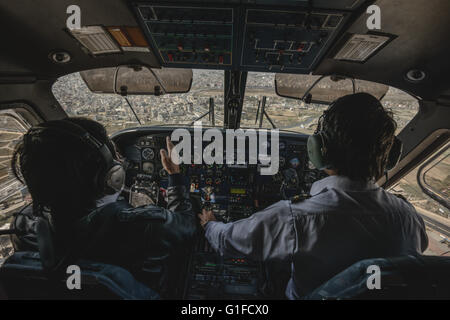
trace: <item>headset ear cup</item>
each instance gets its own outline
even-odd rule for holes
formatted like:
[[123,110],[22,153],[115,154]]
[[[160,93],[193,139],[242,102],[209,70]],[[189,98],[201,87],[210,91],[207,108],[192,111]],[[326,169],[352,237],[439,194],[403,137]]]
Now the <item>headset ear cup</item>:
[[318,169],[321,170],[327,167],[327,164],[324,157],[323,150],[324,147],[323,142],[322,136],[319,134],[314,134],[310,136],[309,137],[307,141],[307,148],[309,159],[314,166]]
[[112,194],[117,192],[121,190],[123,187],[125,180],[125,170],[121,164],[117,162],[115,162],[114,166],[108,170],[108,171],[105,176],[105,191],[104,193],[108,194]]

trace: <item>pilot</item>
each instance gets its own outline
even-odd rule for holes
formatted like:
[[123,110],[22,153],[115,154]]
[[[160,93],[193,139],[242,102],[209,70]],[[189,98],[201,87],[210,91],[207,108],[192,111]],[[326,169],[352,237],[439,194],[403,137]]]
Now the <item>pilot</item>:
[[193,236],[197,223],[197,218],[193,212],[187,189],[182,183],[179,166],[174,164],[171,159],[172,143],[167,136],[167,151],[160,150],[162,165],[169,175],[168,200],[168,210],[154,205],[135,208],[119,196],[124,186],[125,172],[118,154],[104,127],[100,123],[84,118],[69,118],[62,120],[48,121],[30,129],[16,147],[12,160],[14,174],[25,182],[33,200],[32,204],[17,216],[22,218],[16,221],[16,227],[22,230],[27,237],[16,239],[16,247],[24,246],[30,249],[30,241],[26,241],[33,233],[33,217],[45,217],[54,232],[55,244],[62,257],[71,256],[72,262],[79,258],[121,266],[133,272],[142,268],[145,261],[167,257],[180,251]]
[[212,212],[204,209],[199,216],[207,238],[213,248],[221,254],[242,255],[257,261],[278,261],[291,263],[291,276],[284,294],[290,299],[300,299],[328,280],[354,263],[367,258],[388,257],[422,253],[427,247],[428,241],[423,220],[409,202],[390,193],[377,185],[375,181],[384,174],[390,150],[394,141],[396,126],[392,113],[386,110],[376,98],[366,93],[359,93],[338,98],[321,116],[316,133],[311,139],[318,139],[320,145],[319,150],[310,150],[316,144],[308,140],[308,154],[320,153],[321,159],[313,161],[330,176],[313,183],[308,199],[283,200],[245,219],[229,223],[218,222]]

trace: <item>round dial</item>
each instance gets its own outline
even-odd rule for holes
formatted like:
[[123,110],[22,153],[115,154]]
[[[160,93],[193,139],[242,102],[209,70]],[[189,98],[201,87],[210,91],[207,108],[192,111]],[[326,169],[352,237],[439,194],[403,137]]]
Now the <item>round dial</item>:
[[289,162],[290,166],[295,169],[300,166],[300,160],[296,157],[295,157],[289,160]]
[[152,175],[154,172],[154,164],[151,162],[144,162],[142,165],[142,170],[144,173]]
[[162,178],[167,177],[168,175],[167,171],[163,168],[161,168],[159,172],[159,176]]
[[155,155],[153,149],[151,148],[144,148],[142,151],[142,158],[145,160],[153,160]]

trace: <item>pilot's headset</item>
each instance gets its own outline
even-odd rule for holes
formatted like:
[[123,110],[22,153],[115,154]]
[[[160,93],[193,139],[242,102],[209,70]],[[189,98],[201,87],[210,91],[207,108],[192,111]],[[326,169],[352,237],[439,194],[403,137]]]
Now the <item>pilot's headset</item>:
[[96,190],[103,195],[113,194],[121,190],[125,181],[125,171],[121,163],[115,159],[108,146],[97,139],[85,129],[79,125],[69,120],[52,120],[38,125],[31,130],[52,130],[72,136],[91,148],[95,152],[99,154],[103,161],[103,164],[98,172],[94,177],[94,182]]
[[[327,156],[327,151],[329,143],[333,140],[331,136],[330,138],[324,130],[324,125],[328,122],[325,121],[327,116],[335,107],[340,98],[330,104],[329,108],[320,116],[317,127],[313,135],[309,136],[307,143],[307,148],[309,159],[316,168],[321,170],[333,168]],[[401,157],[403,145],[396,135],[394,139],[387,158],[385,169],[385,173],[395,167],[398,163]],[[364,95],[372,98],[368,99],[367,103],[373,103],[373,99],[377,99],[368,95]]]

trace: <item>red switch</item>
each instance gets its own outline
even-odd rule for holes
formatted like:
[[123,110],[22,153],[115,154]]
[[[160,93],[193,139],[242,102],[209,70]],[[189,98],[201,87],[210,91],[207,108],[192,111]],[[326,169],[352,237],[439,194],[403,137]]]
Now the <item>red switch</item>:
[[172,53],[168,53],[167,55],[170,62],[173,62],[173,54]]
[[299,44],[297,48],[298,53],[299,52],[302,52],[304,48],[304,44]]
[[223,64],[224,63],[224,59],[223,55],[221,55],[217,58],[219,59],[219,64]]
[[180,45],[179,43],[177,47],[179,51],[183,51],[183,49],[184,49],[182,44],[180,42]]

